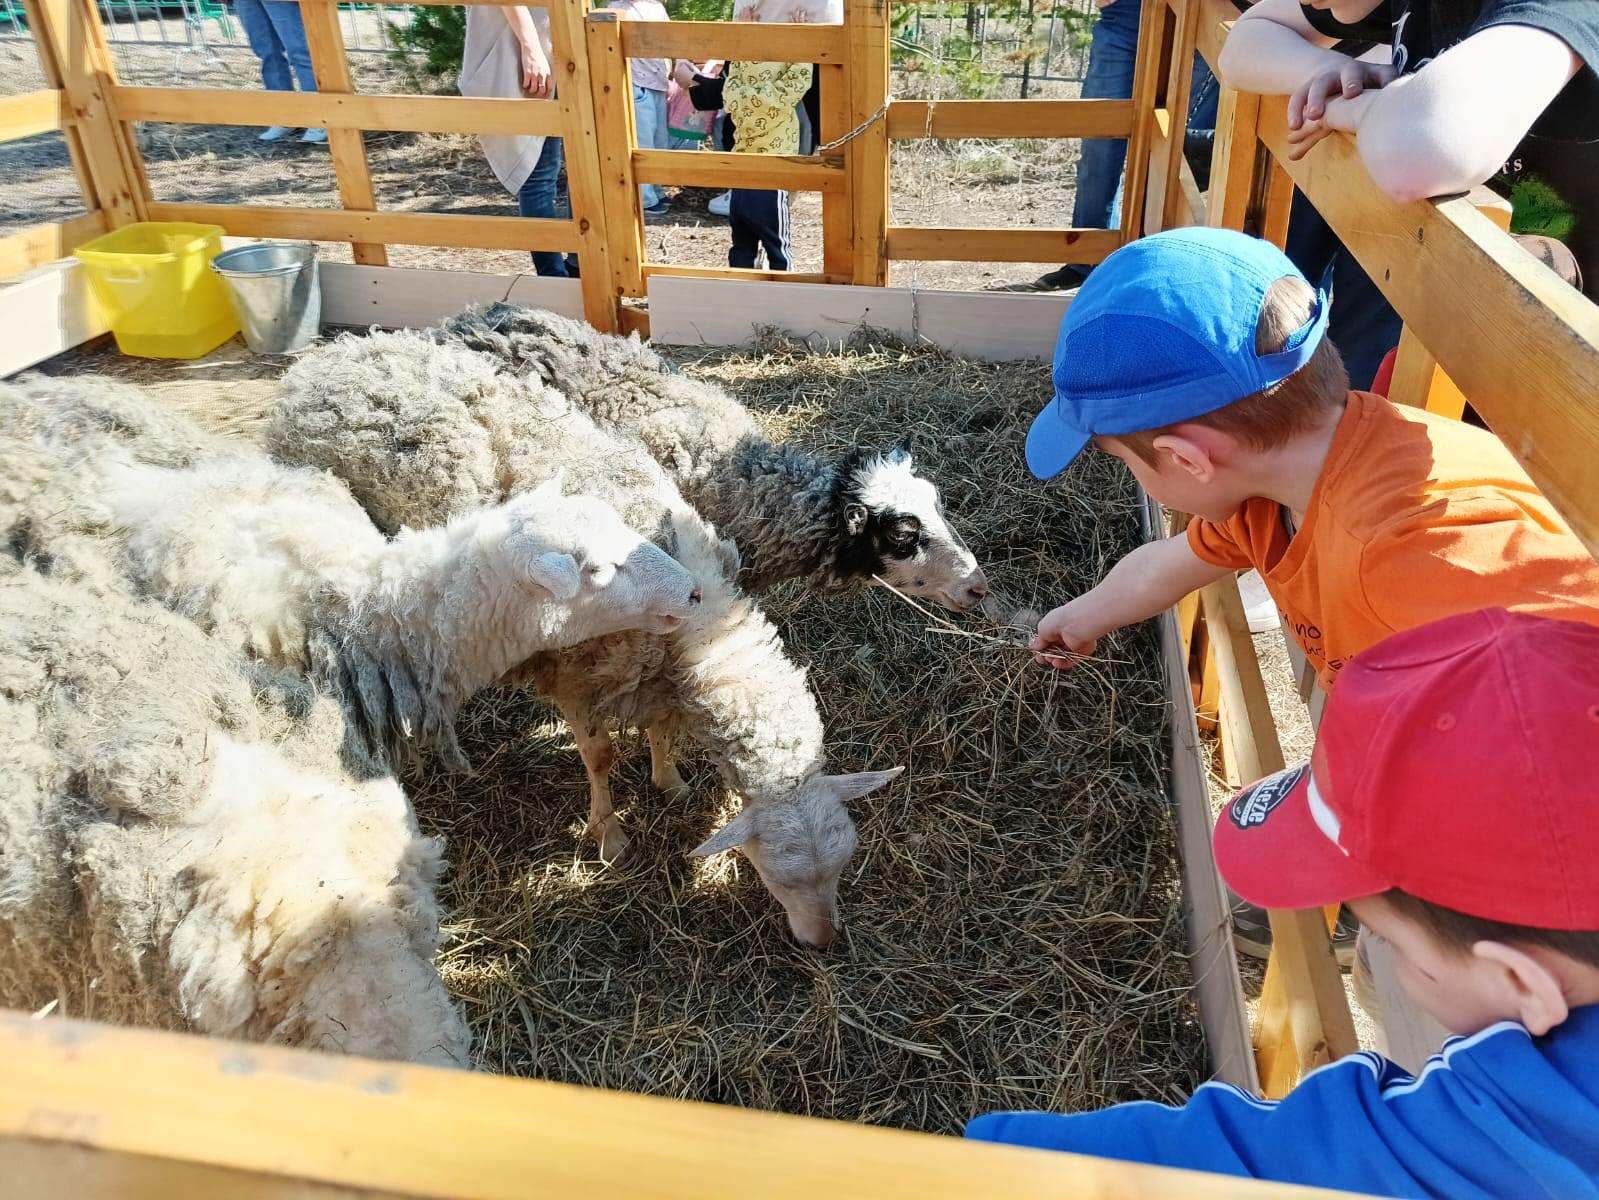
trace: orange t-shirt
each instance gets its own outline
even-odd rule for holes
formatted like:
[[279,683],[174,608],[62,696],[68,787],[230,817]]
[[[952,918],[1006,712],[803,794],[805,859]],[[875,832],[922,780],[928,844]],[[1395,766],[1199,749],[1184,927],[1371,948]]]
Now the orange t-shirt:
[[1483,430],[1364,392],[1351,392],[1298,532],[1290,536],[1281,504],[1254,497],[1224,523],[1195,518],[1188,526],[1188,543],[1200,559],[1222,568],[1256,568],[1325,689],[1351,656],[1394,633],[1463,612],[1494,606],[1599,625],[1599,567],[1496,436]]

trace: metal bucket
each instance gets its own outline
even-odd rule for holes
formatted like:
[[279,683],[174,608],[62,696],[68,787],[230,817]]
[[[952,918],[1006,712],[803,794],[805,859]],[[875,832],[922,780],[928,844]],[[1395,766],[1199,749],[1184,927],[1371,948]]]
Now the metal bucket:
[[285,354],[305,348],[319,334],[321,305],[315,245],[302,243],[267,243],[230,249],[214,257],[211,266],[224,281],[248,347],[258,354]]

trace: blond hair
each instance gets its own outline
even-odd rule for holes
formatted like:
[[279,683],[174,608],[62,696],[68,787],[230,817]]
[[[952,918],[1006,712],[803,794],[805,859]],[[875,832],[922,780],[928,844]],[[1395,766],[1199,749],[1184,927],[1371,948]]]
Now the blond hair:
[[[1277,449],[1295,436],[1321,425],[1326,415],[1345,401],[1350,384],[1340,353],[1325,335],[1307,363],[1287,378],[1215,410],[1176,424],[1115,437],[1150,464],[1156,463],[1155,438],[1172,433],[1179,424],[1199,424],[1229,434],[1257,452]],[[1284,276],[1273,283],[1265,295],[1256,328],[1255,349],[1259,356],[1283,351],[1291,335],[1303,327],[1315,311],[1316,291],[1300,276]]]

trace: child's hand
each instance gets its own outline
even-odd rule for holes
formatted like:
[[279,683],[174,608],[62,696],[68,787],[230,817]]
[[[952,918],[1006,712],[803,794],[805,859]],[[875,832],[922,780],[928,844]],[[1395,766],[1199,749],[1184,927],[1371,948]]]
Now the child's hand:
[[1287,124],[1291,132],[1323,121],[1328,102],[1334,98],[1353,99],[1367,90],[1379,90],[1397,78],[1397,72],[1391,65],[1369,63],[1351,59],[1335,70],[1327,70],[1311,77],[1290,96],[1287,108]]
[[687,89],[691,87],[695,73],[694,65],[686,60],[678,59],[674,66],[673,79],[681,89]]
[[1091,632],[1083,625],[1079,601],[1071,601],[1052,610],[1040,620],[1036,633],[1029,643],[1035,662],[1061,670],[1072,669],[1082,658],[1092,655],[1097,648],[1098,634]]

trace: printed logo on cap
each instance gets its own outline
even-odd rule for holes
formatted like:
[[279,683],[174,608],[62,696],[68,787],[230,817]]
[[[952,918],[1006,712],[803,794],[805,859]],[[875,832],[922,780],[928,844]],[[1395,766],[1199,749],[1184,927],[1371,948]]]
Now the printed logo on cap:
[[1248,829],[1262,825],[1271,813],[1294,789],[1310,768],[1308,762],[1266,778],[1254,786],[1240,793],[1229,807],[1229,815],[1234,825],[1241,829]]

